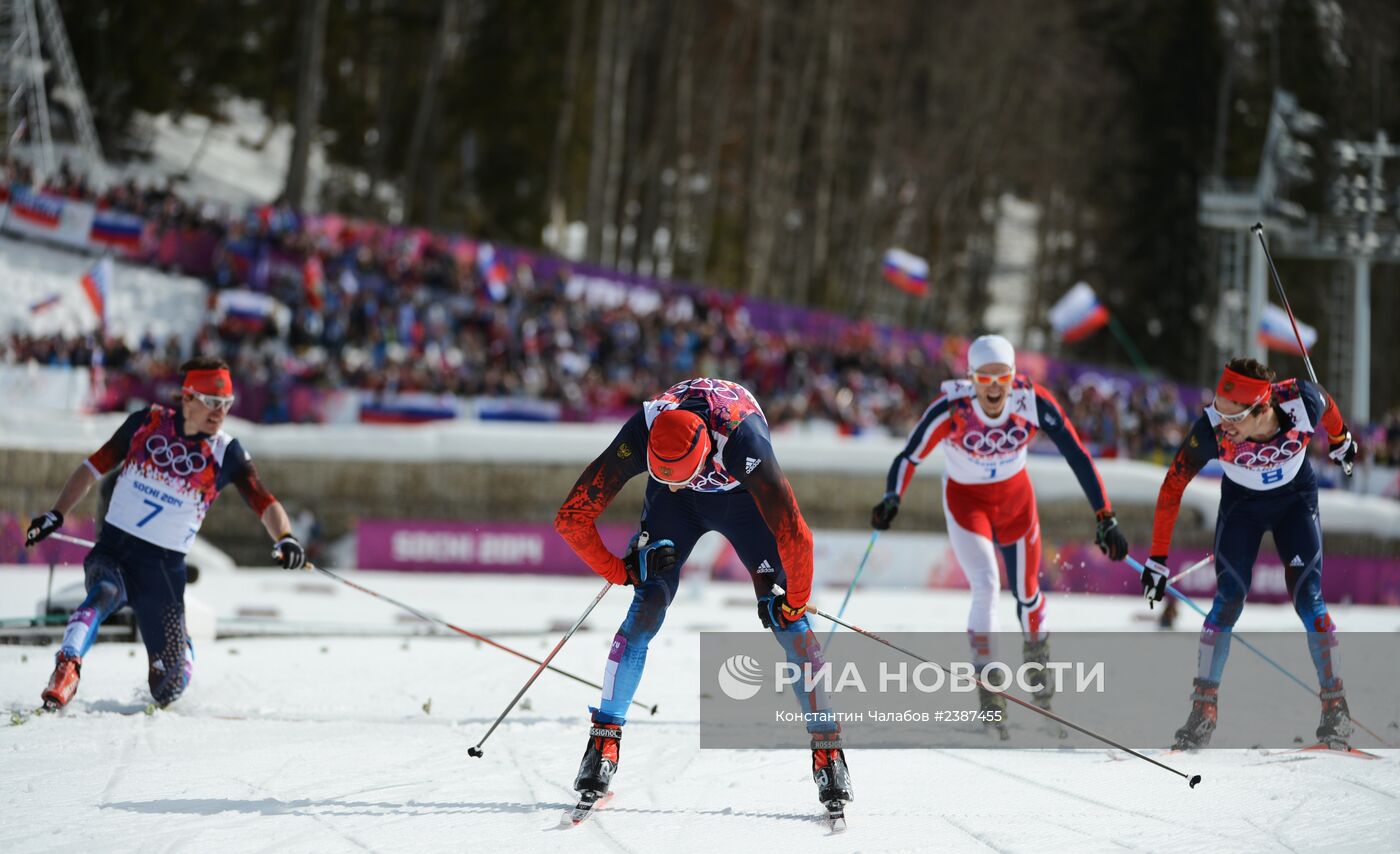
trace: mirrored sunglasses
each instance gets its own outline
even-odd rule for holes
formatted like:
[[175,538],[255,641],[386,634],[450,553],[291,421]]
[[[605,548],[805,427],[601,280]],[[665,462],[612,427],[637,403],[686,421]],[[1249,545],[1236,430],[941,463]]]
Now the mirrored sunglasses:
[[976,384],[981,385],[990,385],[994,383],[1003,386],[1010,385],[1014,378],[1014,372],[1008,372],[997,374],[987,374],[974,371],[972,376]]

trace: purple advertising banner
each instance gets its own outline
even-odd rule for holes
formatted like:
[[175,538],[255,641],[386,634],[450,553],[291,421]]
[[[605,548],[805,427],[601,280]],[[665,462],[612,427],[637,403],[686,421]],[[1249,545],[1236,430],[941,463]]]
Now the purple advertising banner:
[[[356,531],[357,566],[362,569],[420,571],[561,574],[584,574],[592,572],[548,523],[460,522],[370,519],[358,521]],[[636,529],[634,525],[602,524],[599,528],[604,541],[615,554],[622,554]]]
[[[1326,554],[1323,561],[1322,585],[1325,601],[1334,604],[1400,605],[1400,556],[1361,556]],[[1091,544],[1065,544],[1047,553],[1041,578],[1047,589],[1066,592],[1141,595],[1141,585],[1137,572],[1123,564],[1116,564],[1105,557]],[[1248,601],[1282,603],[1291,601],[1283,563],[1267,541],[1262,547],[1253,569]],[[1173,585],[1205,607],[1213,597],[1216,589],[1214,567],[1208,564]],[[1169,563],[1174,577],[1204,557],[1207,552],[1201,549],[1175,549]]]
[[[30,519],[8,512],[0,512],[0,564],[61,565],[82,565],[89,548],[53,539],[46,540],[31,548],[25,548],[25,533]],[[95,537],[96,526],[93,519],[81,517],[67,517],[61,529],[62,533],[89,540]]]

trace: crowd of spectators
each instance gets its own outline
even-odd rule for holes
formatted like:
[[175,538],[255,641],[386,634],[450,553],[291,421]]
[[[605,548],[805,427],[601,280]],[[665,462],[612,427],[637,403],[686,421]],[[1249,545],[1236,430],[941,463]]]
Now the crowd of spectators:
[[[774,427],[904,435],[945,380],[963,373],[961,338],[892,338],[867,324],[850,323],[839,334],[818,336],[795,328],[758,328],[740,300],[723,292],[668,292],[644,306],[627,299],[605,298],[573,285],[566,269],[513,256],[509,265],[484,244],[332,218],[308,222],[283,205],[258,207],[239,217],[184,201],[172,191],[121,184],[98,194],[64,171],[45,189],[148,217],[159,232],[198,233],[210,242],[207,267],[199,271],[217,291],[246,288],[275,298],[286,310],[281,319],[220,321],[214,313],[194,338],[193,351],[227,358],[245,393],[234,413],[264,421],[316,421],[325,417],[319,403],[337,389],[358,389],[380,398],[412,393],[553,401],[574,420],[624,415],[642,399],[685,377],[708,375],[737,379],[753,389]],[[1167,461],[1200,408],[1175,384],[1063,380],[1048,383],[1095,454]],[[0,361],[101,366],[102,407],[119,410],[174,384],[176,367],[189,355],[177,341],[39,338],[18,334],[0,343]],[[1400,415],[1391,414],[1373,450],[1381,459],[1400,460]],[[7,180],[24,180],[16,166],[6,163]]]

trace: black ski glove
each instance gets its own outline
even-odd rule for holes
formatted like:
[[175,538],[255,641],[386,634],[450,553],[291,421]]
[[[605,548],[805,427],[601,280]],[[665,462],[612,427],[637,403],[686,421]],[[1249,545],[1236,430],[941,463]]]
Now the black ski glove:
[[275,546],[275,556],[283,569],[302,569],[306,563],[306,554],[303,546],[292,534],[288,533],[278,540]]
[[1113,510],[1102,510],[1097,513],[1097,527],[1095,542],[1103,554],[1115,561],[1121,561],[1126,557],[1129,551],[1128,543],[1119,526]]
[[665,539],[650,543],[648,532],[641,532],[633,537],[623,561],[627,574],[627,584],[634,586],[641,585],[654,575],[670,571],[676,566],[676,554],[673,540]]
[[888,494],[880,502],[872,508],[871,517],[871,526],[877,530],[888,530],[899,509],[900,503],[900,496],[896,494]]
[[64,519],[64,515],[55,509],[34,518],[31,522],[26,532],[25,547],[31,547],[46,538],[62,526]]
[[1165,564],[1166,556],[1155,556],[1150,558],[1144,566],[1141,577],[1145,597],[1149,602],[1150,607],[1155,607],[1155,603],[1161,601],[1164,597],[1170,571]]

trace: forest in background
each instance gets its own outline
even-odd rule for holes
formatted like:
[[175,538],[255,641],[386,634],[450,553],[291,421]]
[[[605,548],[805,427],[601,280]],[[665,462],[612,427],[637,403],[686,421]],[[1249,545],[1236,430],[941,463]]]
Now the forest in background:
[[[547,224],[586,223],[587,259],[629,271],[695,281],[750,294],[917,326],[974,334],[982,328],[1000,199],[1009,195],[1033,203],[1039,212],[1030,322],[1043,325],[1044,310],[1076,280],[1090,281],[1154,366],[1169,375],[1198,380],[1201,337],[1216,300],[1196,219],[1198,193],[1206,180],[1254,176],[1274,88],[1288,89],[1327,124],[1312,146],[1326,153],[1331,137],[1400,134],[1400,7],[1383,0],[1234,0],[1023,2],[760,0],[402,0],[251,0],[130,3],[66,0],[60,4],[106,151],[140,153],[131,122],[136,112],[214,115],[229,96],[257,99],[272,117],[296,124],[302,153],[311,137],[325,145],[334,168],[319,200],[304,199],[304,163],[292,158],[286,197],[323,208],[539,247]],[[920,300],[888,287],[878,277],[881,255],[897,245],[930,260],[930,295]],[[1315,262],[1283,265],[1298,312],[1320,318],[1330,274]],[[1400,317],[1394,268],[1376,269],[1376,313]],[[1074,357],[1124,364],[1123,352],[1109,335],[1075,345]],[[1313,182],[1295,194],[1305,205],[1320,200],[1328,165],[1319,156]],[[1397,346],[1377,333],[1377,364]]]

